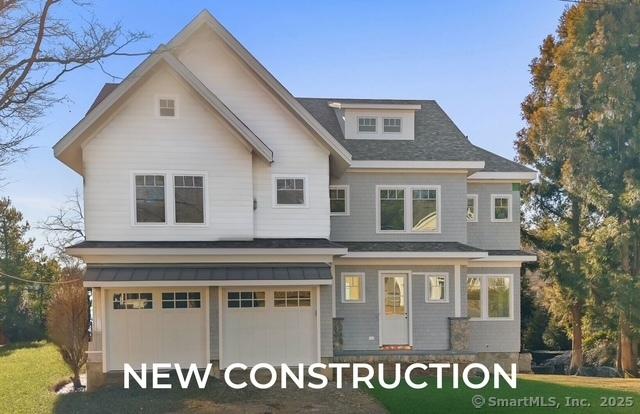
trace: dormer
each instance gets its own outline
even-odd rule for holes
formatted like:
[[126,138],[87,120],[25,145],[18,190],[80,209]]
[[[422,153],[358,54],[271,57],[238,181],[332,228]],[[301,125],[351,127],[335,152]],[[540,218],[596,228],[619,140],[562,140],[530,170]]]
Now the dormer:
[[335,101],[328,104],[335,111],[345,139],[376,140],[414,140],[415,134],[415,112],[421,109],[421,104],[403,104],[395,103],[391,104]]

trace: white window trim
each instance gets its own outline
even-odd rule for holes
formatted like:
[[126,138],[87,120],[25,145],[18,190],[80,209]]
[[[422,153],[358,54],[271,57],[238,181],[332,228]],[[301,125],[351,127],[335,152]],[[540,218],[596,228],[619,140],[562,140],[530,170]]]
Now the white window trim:
[[[488,273],[484,274],[467,274],[467,278],[478,278],[480,282],[481,293],[480,298],[481,304],[481,317],[479,318],[471,317],[470,321],[514,321],[514,299],[515,295],[514,274]],[[510,279],[509,312],[510,316],[506,317],[489,317],[488,314],[488,277],[505,277]],[[465,282],[465,288],[467,285]]]
[[[366,303],[366,290],[365,285],[366,281],[366,277],[364,272],[341,272],[341,303]],[[345,297],[346,286],[345,283],[345,276],[356,276],[360,277],[361,281],[361,290],[362,288],[361,300],[346,300]]]
[[[155,117],[158,119],[169,119],[167,120],[179,119],[179,101],[177,95],[167,95],[163,94],[154,96],[155,102]],[[174,100],[174,116],[162,116],[160,113],[160,99]]]
[[[382,130],[383,134],[402,134],[403,128],[403,126],[402,117],[392,117],[386,116],[382,118]],[[388,132],[384,130],[384,121],[387,119],[398,119],[400,122],[400,131],[396,132]]]
[[[376,194],[375,198],[376,206],[376,233],[381,234],[441,234],[442,228],[442,211],[441,207],[442,199],[441,185],[376,185]],[[412,190],[426,190],[436,190],[436,212],[438,220],[438,226],[436,230],[432,231],[413,231],[413,205]],[[386,189],[404,190],[404,230],[381,230],[381,224],[380,191]]]
[[[208,210],[209,210],[208,189],[208,173],[205,171],[189,171],[167,170],[136,170],[130,172],[130,196],[131,200],[130,205],[131,214],[130,215],[132,227],[156,227],[160,226],[195,227],[208,227],[209,223]],[[165,222],[161,223],[138,223],[136,215],[136,188],[135,177],[138,175],[159,175],[164,176],[165,186],[164,185],[165,207]],[[203,176],[203,203],[204,223],[177,223],[175,218],[174,176]]]
[[335,189],[336,190],[344,190],[345,192],[345,212],[331,212],[330,210],[330,216],[349,216],[350,214],[350,189],[349,185],[330,185],[329,190]]
[[[356,119],[356,130],[358,134],[369,135],[377,135],[378,133],[379,120],[377,116],[368,116],[362,115],[364,116],[357,116]],[[360,131],[359,127],[359,123],[360,119],[374,119],[376,120],[375,129],[374,131]]]
[[[491,194],[491,222],[512,222],[513,218],[512,210],[513,206],[512,199],[512,194]],[[495,200],[498,198],[504,198],[508,199],[508,215],[507,219],[495,219]]]
[[[449,294],[450,278],[448,272],[426,272],[422,273],[413,273],[416,274],[424,275],[425,285],[425,303],[449,303]],[[430,276],[441,276],[445,278],[445,284],[444,295],[445,299],[441,300],[430,300],[430,290],[431,288],[429,280]]]
[[[295,209],[298,208],[309,208],[309,187],[308,178],[306,175],[292,174],[272,174],[272,208],[282,208],[286,209],[291,208]],[[277,179],[303,179],[304,193],[303,191],[304,203],[302,204],[277,204]]]
[[[467,218],[466,222],[478,222],[478,218],[479,214],[478,211],[478,194],[467,194],[467,202],[469,199],[473,199],[474,209],[474,218],[470,220]],[[466,211],[465,214],[466,216]]]

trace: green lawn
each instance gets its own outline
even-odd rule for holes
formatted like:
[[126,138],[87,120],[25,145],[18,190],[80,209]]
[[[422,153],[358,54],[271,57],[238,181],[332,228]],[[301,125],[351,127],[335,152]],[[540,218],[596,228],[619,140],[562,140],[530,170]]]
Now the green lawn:
[[[451,380],[447,379],[443,389],[435,389],[435,378],[427,379],[428,387],[422,390],[414,390],[405,384],[393,390],[387,390],[379,388],[370,391],[392,414],[397,413],[409,414],[430,412],[437,413],[515,413],[519,414],[552,412],[567,413],[640,413],[640,380],[611,379],[542,375],[519,375],[517,389],[512,389],[507,386],[502,386],[498,389],[486,388],[482,390],[475,390],[467,388],[454,389],[449,385]],[[530,397],[544,397],[547,407],[526,407],[524,401]],[[632,406],[611,408],[601,406],[608,403],[621,404],[633,403]],[[472,399],[483,407],[475,408]],[[566,397],[573,399],[568,404]],[[558,403],[558,408],[549,408]],[[630,401],[624,397],[631,397]],[[578,406],[569,406],[574,403]],[[555,401],[550,400],[551,396]]]
[[[52,390],[53,386],[70,375],[54,346],[45,342],[0,347],[0,413],[32,414],[45,413],[106,413],[110,412],[127,413],[182,413],[227,412],[230,408],[240,412],[255,412],[245,404],[255,402],[274,408],[279,405],[272,400],[288,399],[297,394],[291,390],[232,390],[219,381],[211,381],[205,390],[191,389],[157,390],[123,389],[119,387],[107,387],[94,393],[82,393],[58,396]],[[514,390],[508,388],[479,390],[446,388],[439,390],[435,388],[435,379],[426,379],[432,385],[422,390],[414,390],[405,385],[393,390],[376,389],[368,391],[392,413],[518,413],[640,413],[640,380],[607,379],[558,376],[520,375],[518,381],[518,388]],[[503,408],[491,407],[492,398],[516,399],[526,397],[554,397],[560,405],[560,409],[537,407]],[[618,408],[600,407],[602,397],[620,397],[624,403],[624,397],[632,397],[634,407]],[[335,390],[329,398],[343,399],[342,404],[354,404],[354,395],[347,394],[347,390]],[[565,396],[588,402],[590,407],[574,408],[565,406]],[[475,409],[472,404],[472,396],[481,395],[485,403],[483,408]],[[311,393],[315,391],[304,390],[298,393]]]
[[70,377],[70,373],[53,344],[42,342],[24,344],[16,344],[0,347],[0,413],[26,414],[43,413],[51,412],[56,399],[56,395],[51,389],[60,381]]

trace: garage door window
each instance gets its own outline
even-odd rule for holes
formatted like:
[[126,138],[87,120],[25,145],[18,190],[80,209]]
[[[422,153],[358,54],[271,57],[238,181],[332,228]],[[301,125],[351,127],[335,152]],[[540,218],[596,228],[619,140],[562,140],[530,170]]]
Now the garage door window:
[[261,308],[265,307],[265,291],[236,291],[234,292],[228,292],[227,296],[228,304],[227,303],[228,308]]
[[176,309],[197,308],[201,308],[201,301],[200,292],[162,292],[162,309]]
[[274,291],[274,307],[306,307],[311,306],[311,292],[306,290],[304,291]]
[[122,309],[153,309],[153,298],[152,293],[117,293],[113,295],[113,309],[117,310]]

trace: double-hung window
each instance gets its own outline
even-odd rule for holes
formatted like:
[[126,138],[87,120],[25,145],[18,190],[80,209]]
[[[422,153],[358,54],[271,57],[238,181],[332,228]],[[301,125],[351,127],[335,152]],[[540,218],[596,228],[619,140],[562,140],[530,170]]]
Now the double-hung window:
[[375,133],[377,130],[377,119],[374,117],[362,117],[358,118],[358,132],[371,133]]
[[330,213],[334,216],[345,215],[349,215],[349,187],[346,185],[333,185],[329,187],[330,209]]
[[383,121],[383,131],[386,133],[397,133],[401,132],[401,118],[384,118]]
[[377,186],[378,207],[378,232],[404,232],[427,233],[436,233],[440,231],[440,186]]
[[496,222],[512,222],[512,194],[491,194],[491,221]]
[[135,210],[135,221],[138,223],[166,223],[165,198],[165,175],[135,175],[135,197],[136,201]]
[[365,294],[364,290],[365,284],[365,277],[364,273],[358,273],[351,272],[347,273],[342,273],[342,303],[365,303]]
[[274,206],[279,207],[302,207],[306,206],[306,177],[274,177],[274,181],[275,187],[274,191],[275,201]]
[[204,177],[192,175],[175,175],[174,179],[175,219],[176,223],[193,223],[200,224],[204,223]]
[[488,274],[486,275],[468,275],[467,280],[467,300],[468,316],[475,319],[486,320],[513,319],[513,275]]

